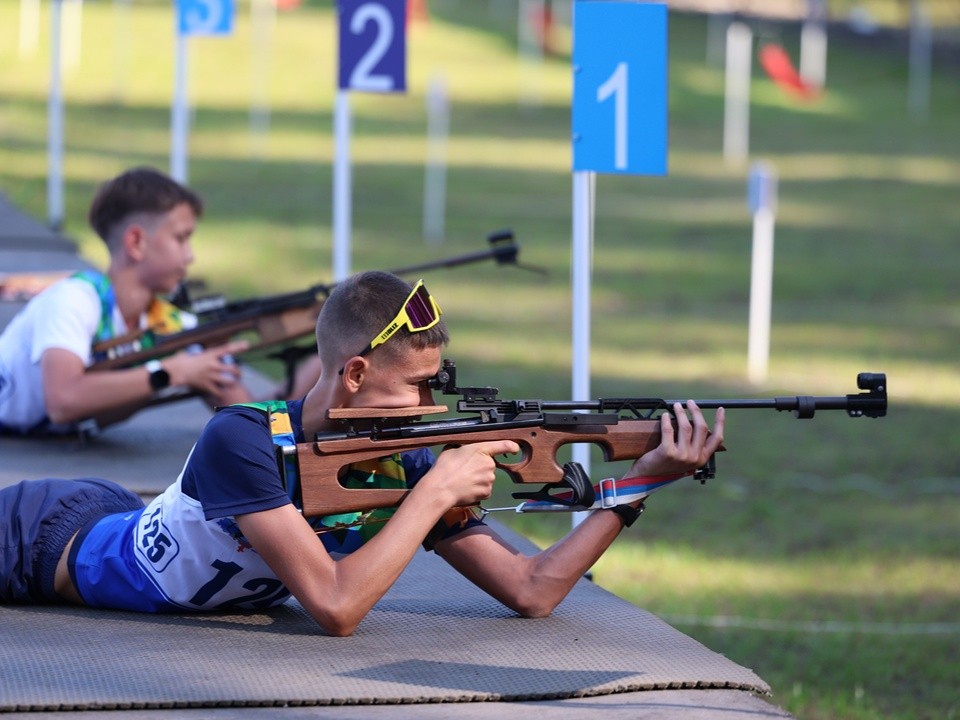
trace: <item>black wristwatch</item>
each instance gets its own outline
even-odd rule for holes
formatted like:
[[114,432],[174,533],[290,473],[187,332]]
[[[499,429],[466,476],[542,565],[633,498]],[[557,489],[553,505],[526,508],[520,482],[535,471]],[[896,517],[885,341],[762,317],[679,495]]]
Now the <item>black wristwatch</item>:
[[630,527],[642,513],[644,508],[643,504],[636,508],[626,504],[614,506],[608,509],[620,516],[624,523],[624,527]]
[[161,361],[156,359],[146,362],[144,366],[148,373],[150,386],[153,391],[159,391],[168,387],[170,383],[170,377],[167,371],[163,369]]

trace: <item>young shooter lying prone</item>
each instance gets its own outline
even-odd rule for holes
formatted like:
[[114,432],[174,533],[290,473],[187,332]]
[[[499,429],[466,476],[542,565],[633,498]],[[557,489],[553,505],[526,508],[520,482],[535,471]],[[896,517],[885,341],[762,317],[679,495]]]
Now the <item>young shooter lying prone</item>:
[[[317,535],[324,518],[305,518],[291,500],[278,469],[273,437],[285,433],[301,444],[318,432],[338,429],[327,411],[340,408],[403,408],[434,404],[429,380],[437,374],[448,335],[437,304],[420,282],[413,288],[394,274],[367,271],[339,284],[324,304],[316,326],[322,370],[320,378],[303,400],[273,404],[270,412],[256,405],[234,405],[217,412],[201,434],[178,480],[145,508],[137,496],[103,480],[28,480],[0,492],[0,602],[67,602],[148,612],[179,612],[220,608],[256,609],[282,603],[291,593],[327,633],[348,636],[397,579],[423,543],[479,587],[524,617],[546,617],[615,539],[634,513],[629,509],[595,511],[559,542],[529,557],[518,552],[479,519],[451,509],[476,505],[492,493],[496,455],[520,451],[514,440],[479,442],[446,449],[436,456],[424,448],[352,466],[349,475],[385,487],[413,487],[388,521]],[[703,466],[723,441],[724,411],[719,408],[712,434],[696,403],[675,404],[676,432],[667,414],[661,420],[661,444],[635,461],[626,476],[658,476],[689,472]]]
[[[218,342],[204,349],[184,349],[139,366],[117,367],[105,372],[90,372],[91,365],[102,364],[95,347],[116,342],[134,332],[152,330],[164,335],[194,328],[198,318],[177,308],[163,298],[180,286],[193,259],[194,234],[204,205],[197,193],[151,167],[135,167],[100,184],[89,210],[90,225],[102,239],[110,256],[106,273],[86,269],[56,282],[31,299],[0,334],[0,434],[41,436],[71,434],[92,420],[99,429],[126,419],[157,401],[157,392],[178,388],[200,394],[211,408],[250,400],[251,392],[241,383],[241,368],[229,359],[248,348],[247,341]],[[318,371],[316,358],[309,358],[296,372],[295,387],[304,392],[315,383]]]

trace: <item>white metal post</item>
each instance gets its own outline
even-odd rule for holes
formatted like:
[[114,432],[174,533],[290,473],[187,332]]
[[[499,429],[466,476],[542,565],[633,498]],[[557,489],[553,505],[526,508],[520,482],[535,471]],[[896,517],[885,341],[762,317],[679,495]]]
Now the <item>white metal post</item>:
[[825,88],[826,72],[827,42],[827,32],[824,23],[816,20],[811,20],[804,23],[801,30],[801,49],[799,73],[804,82],[813,87],[820,89]]
[[749,128],[752,38],[752,30],[743,22],[732,22],[727,29],[726,71],[725,84],[725,112],[723,154],[726,163],[732,165],[741,164],[747,160],[749,149]]
[[47,189],[48,225],[57,231],[63,227],[64,217],[63,184],[63,103],[61,83],[62,68],[61,59],[62,0],[51,0],[51,69],[50,88],[48,98],[48,166]]
[[[590,399],[591,285],[594,218],[595,184],[596,173],[591,171],[574,171],[573,176],[573,215],[571,269],[572,305],[572,399],[583,401]],[[579,443],[572,446],[572,460],[580,464],[589,477],[590,471],[590,444]],[[575,512],[571,521],[575,527],[587,516],[587,512]]]
[[827,13],[824,0],[806,0],[806,17],[801,29],[800,58],[799,72],[802,80],[810,86],[821,89],[825,86],[826,75],[827,35],[826,23]]
[[449,105],[446,82],[442,77],[436,77],[431,82],[427,96],[427,154],[424,185],[423,236],[425,241],[432,244],[439,244],[444,240],[447,172],[447,147],[449,132]]
[[333,277],[335,282],[344,281],[350,274],[351,232],[351,205],[352,204],[350,154],[351,118],[349,95],[348,90],[338,90],[335,99],[334,123],[335,145],[333,188]]
[[188,182],[188,173],[187,150],[189,127],[189,104],[187,92],[188,72],[188,38],[182,33],[177,32],[175,42],[174,73],[174,96],[171,111],[171,143],[170,174],[173,179],[184,184]]
[[777,180],[775,170],[767,163],[757,163],[751,168],[748,190],[748,202],[753,215],[753,230],[748,344],[748,380],[759,385],[767,380],[770,346],[775,213],[777,197]]
[[752,266],[751,278],[748,355],[748,377],[751,382],[759,384],[767,380],[769,359],[772,292],[774,221],[774,215],[771,209],[761,208],[754,213],[753,220]]
[[251,140],[251,149],[254,156],[263,157],[266,153],[266,143],[269,132],[270,118],[269,85],[272,50],[272,38],[276,20],[276,5],[274,0],[253,0],[251,6],[252,43],[251,52],[251,95],[249,113],[249,125]]

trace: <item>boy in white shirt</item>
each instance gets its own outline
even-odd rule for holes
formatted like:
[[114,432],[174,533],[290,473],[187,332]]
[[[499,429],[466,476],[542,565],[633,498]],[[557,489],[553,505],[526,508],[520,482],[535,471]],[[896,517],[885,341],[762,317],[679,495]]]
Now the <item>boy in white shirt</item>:
[[[173,291],[183,279],[194,258],[191,239],[204,205],[195,193],[164,174],[149,168],[135,168],[101,185],[89,210],[89,223],[106,244],[110,255],[107,273],[84,272],[58,282],[31,300],[0,335],[0,434],[64,433],[74,431],[78,422],[92,418],[101,427],[125,419],[149,404],[156,392],[170,386],[185,386],[201,394],[212,407],[251,400],[240,380],[240,370],[230,357],[247,348],[247,342],[233,342],[194,353],[183,352],[137,367],[100,372],[85,371],[94,361],[93,344],[153,325],[158,315],[169,314],[171,306],[158,298]],[[173,319],[188,327],[195,319],[186,314]]]

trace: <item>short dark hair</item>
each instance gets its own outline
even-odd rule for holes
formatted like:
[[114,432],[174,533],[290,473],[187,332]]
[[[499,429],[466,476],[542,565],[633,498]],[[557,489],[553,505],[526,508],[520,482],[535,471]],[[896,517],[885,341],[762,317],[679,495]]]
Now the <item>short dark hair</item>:
[[[316,327],[317,344],[322,366],[332,368],[362,351],[365,345],[378,335],[395,316],[412,290],[412,286],[398,276],[382,271],[368,271],[354,275],[336,285],[321,307]],[[442,319],[429,330],[412,333],[404,326],[383,345],[377,347],[374,352],[393,357],[408,349],[421,349],[446,345],[450,341],[447,329]]]
[[198,219],[203,213],[202,199],[193,191],[161,172],[151,167],[135,167],[100,185],[91,204],[88,216],[89,223],[96,233],[109,247],[115,230],[130,216],[137,213],[159,215],[168,212],[178,205],[184,203],[188,204]]

